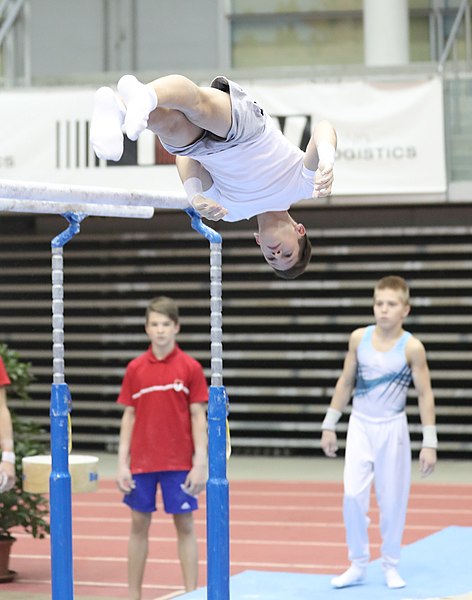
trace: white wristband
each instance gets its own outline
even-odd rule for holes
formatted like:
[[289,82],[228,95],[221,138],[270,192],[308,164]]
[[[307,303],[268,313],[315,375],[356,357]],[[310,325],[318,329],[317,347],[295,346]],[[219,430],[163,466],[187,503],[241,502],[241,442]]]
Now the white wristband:
[[15,464],[15,456],[14,452],[8,451],[3,451],[2,454],[2,462],[7,462],[13,464]]
[[319,161],[325,164],[329,164],[333,165],[335,160],[336,149],[331,143],[327,142],[320,142],[317,147],[317,151],[319,159]]
[[430,448],[437,449],[438,445],[437,435],[437,431],[436,426],[432,425],[423,426],[423,435],[422,448]]
[[327,412],[322,424],[322,429],[330,430],[335,431],[337,422],[338,422],[342,415],[342,412],[336,409],[328,408]]
[[189,201],[192,202],[193,198],[198,195],[203,195],[203,190],[202,183],[200,179],[196,177],[191,177],[182,182]]

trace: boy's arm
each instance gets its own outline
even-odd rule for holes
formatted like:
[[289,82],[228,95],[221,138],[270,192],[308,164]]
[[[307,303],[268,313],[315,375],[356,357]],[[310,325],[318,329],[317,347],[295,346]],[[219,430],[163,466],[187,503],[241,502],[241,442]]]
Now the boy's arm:
[[323,120],[315,126],[305,152],[304,165],[307,169],[315,172],[313,197],[325,197],[330,195],[334,178],[333,169],[337,144],[337,136],[334,128],[329,121]]
[[191,428],[194,446],[193,465],[187,477],[185,484],[186,491],[192,495],[197,495],[204,489],[207,478],[207,430],[206,403],[190,403]]
[[205,218],[216,221],[221,219],[229,212],[223,207],[211,199],[205,197],[204,190],[208,190],[213,185],[213,180],[208,172],[198,161],[186,156],[176,156],[176,163],[177,169],[187,195],[190,204]]
[[406,348],[407,358],[411,368],[413,383],[418,396],[418,402],[421,422],[423,427],[423,440],[422,447],[419,458],[420,470],[423,477],[430,475],[433,471],[437,460],[437,436],[435,422],[435,406],[434,397],[431,384],[431,379],[424,346],[417,338],[411,337]]
[[13,452],[13,431],[10,411],[7,405],[6,390],[5,386],[0,386],[0,447],[3,452]]
[[339,420],[351,397],[354,388],[357,369],[357,349],[365,329],[357,329],[350,336],[348,351],[345,358],[342,372],[336,384],[333,396],[325,418],[322,424],[322,433],[321,446],[327,457],[335,457],[337,450],[337,438],[335,430],[337,421]]
[[135,411],[134,407],[126,406],[122,416],[120,430],[118,456],[118,465],[117,484],[120,490],[126,493],[131,491],[133,487],[133,482],[130,467],[130,450],[131,440],[135,419]]
[[0,447],[1,451],[0,470],[0,492],[8,490],[12,488],[15,482],[15,459],[13,441],[13,430],[12,426],[11,415],[7,405],[6,390],[5,386],[0,386]]

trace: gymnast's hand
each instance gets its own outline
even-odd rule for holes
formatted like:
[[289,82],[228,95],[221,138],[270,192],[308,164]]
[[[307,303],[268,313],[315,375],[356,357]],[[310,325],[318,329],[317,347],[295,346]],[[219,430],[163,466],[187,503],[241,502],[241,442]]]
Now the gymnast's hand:
[[116,482],[119,489],[126,494],[130,493],[134,488],[135,486],[130,469],[126,466],[120,466],[118,472]]
[[322,433],[321,443],[321,447],[327,457],[334,458],[337,456],[338,445],[337,444],[337,436],[334,431],[325,429]]
[[14,487],[15,481],[15,467],[12,463],[6,462],[0,462],[0,493],[6,492]]
[[207,469],[206,465],[194,465],[188,474],[185,482],[182,488],[185,492],[193,496],[196,496],[204,490],[206,484],[207,478]]
[[422,478],[427,477],[432,474],[434,470],[437,458],[437,454],[436,450],[432,448],[425,447],[421,449],[419,457],[419,465],[421,476]]
[[331,194],[332,185],[334,180],[333,165],[332,163],[327,163],[325,164],[320,161],[317,171],[315,172],[313,197],[317,198],[326,197]]
[[223,207],[211,199],[207,198],[202,195],[198,194],[192,200],[192,205],[197,211],[201,216],[209,220],[216,221],[221,220],[224,216],[228,214],[227,209]]

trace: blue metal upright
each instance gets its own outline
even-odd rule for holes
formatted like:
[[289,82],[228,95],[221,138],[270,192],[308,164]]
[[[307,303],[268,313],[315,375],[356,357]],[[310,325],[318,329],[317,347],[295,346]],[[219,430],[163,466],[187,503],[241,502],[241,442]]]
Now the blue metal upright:
[[51,570],[52,600],[72,600],[74,596],[73,587],[72,529],[71,498],[71,480],[68,465],[68,426],[70,395],[67,384],[52,384],[50,413],[51,423],[51,444],[52,466],[50,478],[50,522],[51,544]]
[[230,596],[229,589],[230,572],[229,567],[230,560],[229,543],[229,486],[226,474],[226,422],[228,401],[225,386],[212,386],[210,388],[208,415],[209,445],[209,478],[207,484],[207,578],[208,600],[228,600]]
[[52,259],[52,312],[53,334],[53,382],[51,392],[50,414],[51,426],[51,447],[52,467],[49,481],[50,493],[51,564],[52,600],[73,600],[72,516],[71,479],[68,464],[68,457],[70,445],[70,434],[69,430],[71,403],[70,390],[65,382],[64,365],[64,333],[63,246],[80,231],[80,222],[87,216],[80,213],[67,213],[63,215],[69,222],[69,227],[51,241]]
[[201,217],[192,209],[185,210],[191,217],[192,227],[210,242],[210,285],[211,359],[211,380],[208,413],[209,455],[209,478],[207,484],[207,600],[229,600],[230,596],[229,547],[229,486],[226,474],[227,418],[229,402],[223,383],[222,337],[222,236],[201,222]]

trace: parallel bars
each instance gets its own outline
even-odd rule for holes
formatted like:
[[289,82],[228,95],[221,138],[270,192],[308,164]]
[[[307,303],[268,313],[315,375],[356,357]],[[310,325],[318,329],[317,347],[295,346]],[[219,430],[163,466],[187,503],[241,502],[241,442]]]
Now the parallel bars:
[[152,218],[155,208],[182,209],[191,217],[191,226],[210,242],[211,380],[208,413],[209,449],[209,478],[207,484],[207,528],[208,600],[229,600],[229,488],[226,476],[226,422],[228,407],[228,399],[223,382],[222,341],[222,240],[219,234],[202,223],[200,216],[189,207],[187,199],[177,194],[159,194],[146,191],[131,191],[115,188],[104,188],[6,180],[0,180],[0,212],[46,213],[63,215],[69,222],[70,227],[52,240],[52,310],[53,332],[53,380],[51,392],[51,443],[52,469],[50,479],[51,528],[51,562],[52,600],[73,600],[73,560],[72,556],[71,481],[68,466],[69,438],[68,423],[71,407],[70,391],[65,381],[64,356],[63,279],[63,246],[80,231],[80,222],[88,216],[135,218]]

